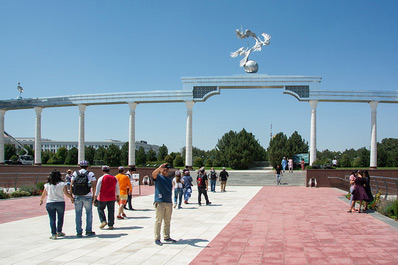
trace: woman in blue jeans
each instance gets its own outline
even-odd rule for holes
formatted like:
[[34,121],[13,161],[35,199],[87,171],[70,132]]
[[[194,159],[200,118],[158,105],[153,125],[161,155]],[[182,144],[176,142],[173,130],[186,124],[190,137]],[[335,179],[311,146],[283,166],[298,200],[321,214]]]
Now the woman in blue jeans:
[[[63,224],[64,218],[65,206],[64,195],[71,199],[73,204],[73,197],[68,192],[67,187],[67,183],[62,181],[61,177],[61,173],[57,170],[53,170],[50,174],[46,184],[44,185],[44,189],[40,201],[41,206],[47,195],[46,209],[47,209],[50,221],[51,235],[50,239],[55,239],[65,235],[62,231]],[[56,219],[58,215],[58,220]]]
[[174,197],[174,208],[176,208],[177,204],[177,198],[178,200],[178,209],[182,208],[181,205],[182,201],[183,189],[183,184],[181,180],[181,171],[177,170],[175,173],[175,178],[173,179]]

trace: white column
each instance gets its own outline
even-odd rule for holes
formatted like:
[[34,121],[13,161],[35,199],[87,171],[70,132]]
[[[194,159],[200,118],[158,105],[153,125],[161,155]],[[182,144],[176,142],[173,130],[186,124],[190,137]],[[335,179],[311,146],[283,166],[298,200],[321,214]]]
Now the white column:
[[41,165],[41,151],[42,147],[41,142],[41,115],[43,108],[41,107],[35,107],[34,109],[36,113],[36,117],[35,134],[35,148],[34,161],[35,165]]
[[5,152],[4,145],[4,119],[6,111],[1,109],[0,112],[0,164],[4,164],[5,162],[5,156],[4,150]]
[[316,144],[316,110],[318,102],[319,101],[309,101],[309,102],[311,109],[311,121],[310,140],[310,159],[309,163],[311,166],[316,159],[316,149],[317,151]]
[[185,159],[186,163],[185,163],[188,167],[192,168],[193,163],[192,162],[192,110],[194,105],[194,101],[187,101],[189,102],[184,102],[186,103],[187,111],[186,130],[186,155]]
[[78,104],[79,112],[79,127],[78,146],[78,162],[85,159],[85,110],[87,106],[85,105],[80,104],[79,106]]
[[377,125],[376,121],[377,115],[377,110],[378,102],[371,101],[373,102],[369,102],[371,109],[371,137],[370,156],[370,168],[377,168]]
[[135,111],[137,104],[136,102],[129,102],[128,104],[130,108],[129,125],[129,145],[128,164],[130,166],[135,166],[135,151],[136,147],[135,142]]

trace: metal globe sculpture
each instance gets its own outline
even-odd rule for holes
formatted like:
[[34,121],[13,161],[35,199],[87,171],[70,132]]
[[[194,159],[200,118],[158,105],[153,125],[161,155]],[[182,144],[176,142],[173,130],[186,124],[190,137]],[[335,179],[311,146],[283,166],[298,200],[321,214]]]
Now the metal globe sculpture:
[[270,43],[271,36],[265,33],[260,34],[264,37],[264,40],[262,40],[254,33],[247,29],[244,33],[241,30],[240,32],[237,28],[236,33],[238,37],[238,38],[242,39],[250,37],[254,38],[256,42],[250,49],[242,47],[237,50],[238,51],[232,52],[231,51],[230,56],[234,58],[241,55],[245,57],[240,61],[240,67],[243,67],[247,73],[256,73],[258,70],[258,65],[255,61],[251,60],[249,60],[249,55],[250,55],[252,51],[261,51],[263,46],[269,45]]

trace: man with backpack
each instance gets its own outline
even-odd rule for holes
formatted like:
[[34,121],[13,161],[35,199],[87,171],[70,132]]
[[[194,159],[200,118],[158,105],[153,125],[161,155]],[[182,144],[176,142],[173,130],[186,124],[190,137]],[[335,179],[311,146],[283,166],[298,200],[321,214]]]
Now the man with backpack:
[[215,170],[214,171],[214,167],[212,167],[210,171],[211,188],[212,193],[213,192],[216,192],[216,183],[218,176]]
[[84,207],[86,214],[86,227],[85,231],[87,236],[92,236],[96,234],[92,230],[92,207],[94,200],[93,194],[95,194],[96,190],[96,179],[93,172],[87,170],[89,164],[87,160],[83,160],[79,162],[80,170],[74,172],[71,180],[72,194],[74,195],[75,213],[76,217],[75,219],[76,225],[76,229],[77,237],[82,237],[82,212]]
[[208,188],[208,178],[205,172],[204,166],[199,170],[197,178],[198,192],[198,205],[201,206],[201,195],[203,194],[205,198],[206,202],[206,205],[210,205],[211,203],[208,198],[207,192]]

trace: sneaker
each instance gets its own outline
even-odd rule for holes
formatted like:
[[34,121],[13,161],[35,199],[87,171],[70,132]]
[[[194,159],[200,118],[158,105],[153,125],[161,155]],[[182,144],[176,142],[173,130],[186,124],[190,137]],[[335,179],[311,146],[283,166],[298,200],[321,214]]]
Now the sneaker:
[[56,239],[57,239],[57,238],[56,234],[54,234],[48,238],[54,240]]
[[101,229],[103,229],[107,224],[108,223],[104,221],[104,223],[103,221],[99,227]]
[[95,234],[95,232],[93,231],[86,231],[86,236],[94,236]]
[[206,205],[211,205],[211,202],[207,202]]
[[108,226],[108,229],[113,230],[115,228],[112,226]]
[[117,216],[117,219],[123,219],[125,218],[121,216]]
[[186,204],[189,204],[188,201],[184,200],[185,205]]
[[177,241],[171,238],[167,238],[169,239],[164,239],[164,241],[174,243],[178,242]]
[[176,208],[176,206],[178,205],[174,204],[174,208]]
[[155,240],[155,244],[156,244],[160,246],[164,245],[163,244],[160,240]]
[[79,238],[83,237],[82,236],[82,233],[78,233],[75,235]]
[[127,217],[125,213],[122,214],[123,217]]
[[61,232],[57,232],[56,236],[58,237],[62,237],[65,236],[65,233]]

